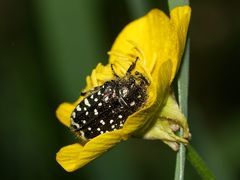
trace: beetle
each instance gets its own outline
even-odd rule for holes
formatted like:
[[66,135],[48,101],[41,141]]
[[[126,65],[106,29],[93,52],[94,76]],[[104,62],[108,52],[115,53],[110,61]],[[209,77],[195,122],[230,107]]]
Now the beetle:
[[115,78],[113,80],[107,81],[102,85],[96,87],[92,90],[88,92],[81,94],[86,96],[75,108],[72,113],[70,118],[71,122],[70,124],[72,131],[76,133],[80,138],[84,140],[88,140],[93,138],[101,134],[112,131],[122,128],[127,118],[132,114],[138,110],[143,106],[147,99],[147,88],[150,84],[143,74],[137,71],[132,75],[133,68],[134,69],[139,58],[137,57],[136,59],[130,66],[123,77],[119,77],[114,70],[112,63],[111,66],[112,71]]

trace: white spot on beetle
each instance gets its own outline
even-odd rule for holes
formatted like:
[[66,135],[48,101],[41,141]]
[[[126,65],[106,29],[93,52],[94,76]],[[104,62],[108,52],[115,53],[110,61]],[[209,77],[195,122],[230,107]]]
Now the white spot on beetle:
[[84,101],[85,105],[86,105],[90,107],[91,106],[87,98],[86,97]]
[[104,99],[105,103],[106,102],[110,99],[109,98],[107,95]]
[[100,122],[102,125],[106,125],[105,124],[104,120],[100,120]]
[[74,118],[76,118],[76,113],[74,111],[72,114],[73,119]]
[[85,135],[83,131],[80,131],[81,135],[81,137],[84,137],[85,139]]
[[97,109],[94,109],[94,115],[98,115],[98,113]]
[[77,128],[77,129],[81,127],[80,126],[77,122],[76,124],[75,121],[71,118],[70,117],[71,125],[78,127]]
[[129,91],[127,87],[123,87],[121,91],[120,89],[120,93],[124,98],[128,93]]
[[130,104],[130,106],[134,106],[135,105],[135,101],[132,101]]
[[81,111],[81,107],[78,105],[76,108],[77,111]]

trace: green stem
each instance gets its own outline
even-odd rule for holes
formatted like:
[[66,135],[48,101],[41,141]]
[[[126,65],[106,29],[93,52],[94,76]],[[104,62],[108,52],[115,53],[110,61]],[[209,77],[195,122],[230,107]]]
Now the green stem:
[[[184,55],[182,65],[179,73],[178,82],[178,95],[180,108],[186,117],[187,119],[188,103],[187,105],[188,99],[188,91],[189,71],[189,48],[190,50],[189,43],[190,45],[189,38],[188,38],[186,46],[185,54]],[[176,160],[175,175],[174,179],[177,180],[183,180],[184,178],[185,158],[186,153],[186,149],[184,145],[182,144],[180,144],[179,150],[177,154]],[[171,10],[172,9],[178,6],[187,5],[189,5],[189,0],[168,0],[169,9]],[[182,129],[180,129],[179,135],[182,136],[182,133],[183,135]]]
[[[204,162],[196,151],[192,146],[188,145],[187,147],[187,151],[186,152],[186,147],[182,144],[180,144],[180,146],[176,159],[175,176],[175,180],[183,180],[184,178],[184,170],[186,155],[187,159],[192,165],[198,173],[202,179],[211,180],[212,180],[216,179],[213,174],[208,168]],[[178,92],[179,104],[182,111],[187,118],[188,110],[188,88],[189,74],[190,46],[190,42],[189,38],[188,38],[186,46],[185,53],[182,60],[182,65],[179,73],[178,82]],[[185,5],[189,5],[189,0],[168,0],[170,10],[177,6]],[[181,137],[182,133],[183,133],[181,129],[179,134]]]
[[[189,43],[189,38],[187,41],[186,50],[183,59],[182,65],[179,73],[178,84],[178,95],[180,108],[186,117],[187,119],[188,109],[188,91],[189,71]],[[184,178],[184,173],[186,149],[184,145],[182,144],[180,144],[179,150],[177,154],[176,160],[175,175],[175,180],[183,180]],[[182,128],[181,130],[180,128],[179,136],[182,136],[183,134]]]
[[[180,108],[181,110],[184,114],[187,119],[188,109],[188,92],[189,72],[189,63],[190,47],[190,42],[189,37],[187,40],[185,52],[182,61],[181,69],[180,70],[178,80],[178,96]],[[184,178],[184,173],[186,154],[186,149],[184,145],[180,143],[179,151],[178,152],[176,158],[175,175],[174,179],[177,180],[183,180]],[[189,5],[189,0],[168,0],[168,4],[170,10],[178,6]],[[183,132],[182,129],[180,129],[179,136],[183,136]]]
[[216,179],[213,174],[208,168],[205,163],[196,151],[191,145],[188,145],[187,148],[187,159],[195,169],[201,177],[202,179],[207,180],[214,180]]

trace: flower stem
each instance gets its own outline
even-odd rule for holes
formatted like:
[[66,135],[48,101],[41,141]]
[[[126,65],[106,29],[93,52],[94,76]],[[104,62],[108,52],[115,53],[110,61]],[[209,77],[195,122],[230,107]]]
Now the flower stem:
[[[184,178],[184,173],[185,161],[186,157],[187,159],[195,169],[203,180],[212,180],[216,179],[213,174],[208,168],[205,163],[194,148],[190,145],[187,146],[187,151],[186,148],[183,144],[180,144],[179,150],[177,154],[176,160],[175,175],[175,180],[183,180]],[[179,73],[178,82],[178,92],[179,104],[182,111],[187,118],[188,110],[188,93],[189,71],[189,63],[190,57],[189,59],[190,51],[190,41],[188,37],[186,45],[185,53],[182,60],[182,65]],[[169,8],[172,9],[177,6],[185,5],[189,5],[189,0],[168,0]],[[183,135],[182,129],[180,129],[179,136]]]
[[[189,38],[187,41],[185,53],[183,59],[182,65],[179,73],[178,84],[178,96],[180,108],[181,110],[187,118],[188,110],[188,91],[189,71],[189,48],[190,50],[189,43],[190,45]],[[186,153],[186,149],[184,145],[182,144],[180,144],[179,150],[177,154],[176,160],[175,175],[175,180],[183,180],[184,178],[185,157]],[[179,136],[182,136],[183,134],[182,128],[181,130],[180,128]]]
[[[181,68],[179,73],[178,82],[178,96],[180,108],[181,110],[184,114],[187,119],[188,109],[188,91],[189,71],[189,56],[190,52],[189,51],[190,47],[190,42],[189,37],[187,40],[185,52],[184,56],[183,56]],[[175,175],[174,179],[177,180],[183,180],[184,178],[184,173],[186,154],[186,149],[184,145],[180,144],[179,150],[177,154],[176,161],[175,171]],[[189,5],[189,0],[168,0],[168,4],[170,10],[178,6],[187,5]],[[180,129],[179,136],[183,136],[183,133],[182,129]]]
[[[186,48],[184,56],[183,56],[181,68],[179,73],[178,82],[178,96],[180,108],[184,114],[187,119],[188,109],[188,103],[187,105],[188,99],[188,91],[189,71],[189,56],[190,52],[189,51],[190,47],[190,42],[189,37],[186,44]],[[176,161],[175,171],[175,175],[174,179],[177,180],[183,180],[184,178],[184,174],[186,149],[184,145],[180,144],[179,150],[177,154]],[[178,6],[187,5],[189,5],[189,0],[168,0],[168,4],[170,10]],[[183,132],[182,133],[182,129],[180,129],[179,136],[182,136]]]
[[205,163],[194,148],[189,144],[187,147],[187,151],[186,155],[187,159],[195,169],[198,173],[201,178],[205,180],[212,180],[216,179],[212,172],[209,169],[206,165]]

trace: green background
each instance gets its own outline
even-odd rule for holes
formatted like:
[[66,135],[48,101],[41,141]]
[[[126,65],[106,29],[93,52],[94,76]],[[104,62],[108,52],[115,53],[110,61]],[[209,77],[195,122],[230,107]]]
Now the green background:
[[[62,101],[74,101],[79,95],[85,84],[85,78],[98,62],[107,63],[107,52],[110,48],[116,36],[125,25],[134,19],[143,15],[154,7],[164,9],[168,14],[166,1],[128,0],[122,1],[98,0],[41,0],[37,1],[25,0],[0,0],[0,88],[1,102],[0,113],[1,117],[0,132],[0,179],[110,179],[140,180],[149,179],[173,179],[175,167],[175,152],[159,141],[146,141],[139,139],[132,139],[122,143],[101,157],[74,173],[66,173],[55,161],[55,153],[62,147],[77,141],[67,128],[58,122],[55,116],[55,110]],[[191,47],[189,95],[189,120],[192,136],[191,142],[203,157],[218,179],[240,179],[240,140],[239,76],[240,58],[240,39],[239,2],[235,0],[229,1],[198,1],[192,1],[191,7],[193,11],[190,28]],[[200,179],[187,161],[185,173],[185,179]]]

